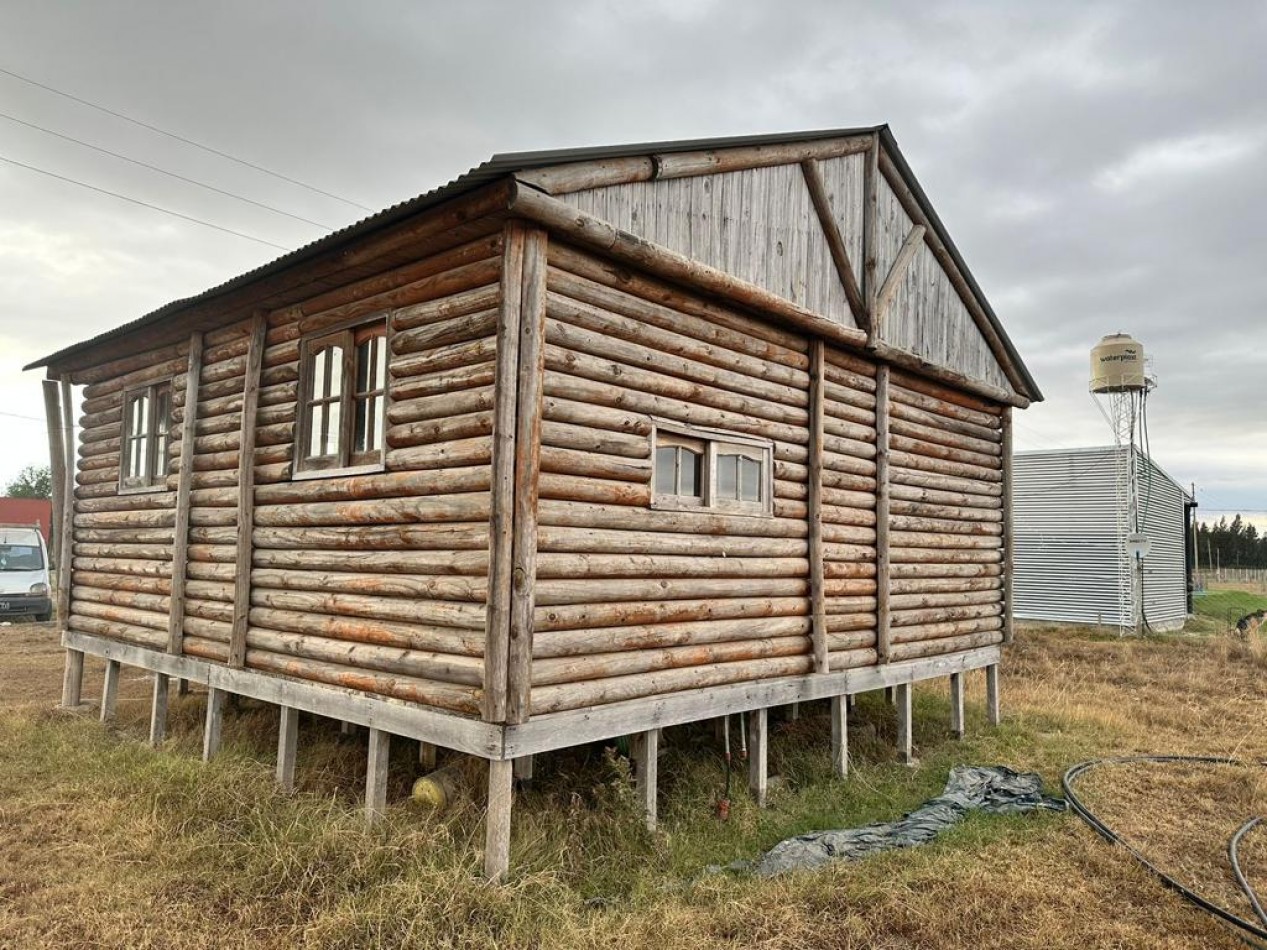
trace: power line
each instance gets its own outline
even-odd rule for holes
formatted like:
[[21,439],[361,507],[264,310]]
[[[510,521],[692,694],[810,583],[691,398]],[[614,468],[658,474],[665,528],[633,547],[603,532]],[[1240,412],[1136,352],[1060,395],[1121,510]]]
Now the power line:
[[248,161],[129,116],[0,67],[0,73],[11,77],[101,112],[207,152],[297,186],[368,212],[373,212],[375,209],[342,197]]
[[0,156],[0,161],[38,173],[46,176],[173,216],[178,218],[287,252],[294,249],[194,217],[105,189],[2,156]]
[[164,169],[160,167],[90,143],[2,112],[0,117],[10,121],[138,166],[260,208],[329,231],[334,231],[332,227],[269,205]]

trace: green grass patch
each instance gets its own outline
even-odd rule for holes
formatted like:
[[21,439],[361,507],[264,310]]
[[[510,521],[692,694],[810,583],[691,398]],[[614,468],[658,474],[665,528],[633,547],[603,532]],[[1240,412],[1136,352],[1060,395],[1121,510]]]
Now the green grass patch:
[[1198,617],[1208,618],[1232,626],[1241,618],[1259,610],[1267,609],[1267,596],[1242,591],[1217,589],[1194,595],[1194,611]]

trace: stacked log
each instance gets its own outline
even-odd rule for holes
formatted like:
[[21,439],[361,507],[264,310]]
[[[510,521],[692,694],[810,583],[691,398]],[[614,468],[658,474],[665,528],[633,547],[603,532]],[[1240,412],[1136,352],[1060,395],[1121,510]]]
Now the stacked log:
[[[809,364],[807,340],[648,279],[635,276],[552,241],[548,276],[544,396],[531,703],[534,714],[725,682],[808,671],[812,661],[806,514]],[[653,419],[769,439],[773,445],[773,516],[744,515],[705,510],[669,510],[651,506]]]
[[890,409],[891,561],[892,660],[909,659],[964,650],[1000,642],[1003,636],[1003,487],[1001,411],[996,405],[904,373],[893,372]]
[[873,664],[877,660],[876,497],[876,365],[829,347],[825,354],[822,495],[825,625],[830,670],[845,669]]
[[167,615],[170,605],[175,494],[160,483],[151,490],[118,493],[123,421],[123,401],[128,390],[169,381],[186,369],[186,344],[128,358],[81,375],[84,383],[73,520],[73,551],[69,627],[75,630],[163,650],[167,642]]
[[[487,595],[491,409],[501,245],[500,233],[270,314],[264,362],[255,459],[255,523],[246,666],[415,701],[463,713],[477,713],[483,673],[483,640]],[[390,322],[389,398],[384,472],[293,480],[294,421],[300,338],[305,335],[379,313]],[[205,627],[201,635],[227,644],[227,627]]]

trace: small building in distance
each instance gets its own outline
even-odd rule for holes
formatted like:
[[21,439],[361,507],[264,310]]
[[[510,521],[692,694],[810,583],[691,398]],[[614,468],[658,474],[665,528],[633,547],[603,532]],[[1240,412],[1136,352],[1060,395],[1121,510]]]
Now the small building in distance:
[[[1132,625],[1131,560],[1120,541],[1117,518],[1126,494],[1119,495],[1118,455],[1127,448],[1105,447],[1018,452],[1014,456],[1015,616],[1020,619],[1118,626]],[[1146,455],[1137,452],[1140,528],[1152,544],[1144,561],[1143,582],[1144,618],[1154,631],[1179,629],[1191,610],[1191,512],[1196,506],[1190,494]]]
[[52,522],[52,501],[44,498],[0,497],[0,524],[31,526],[38,525],[47,545],[51,543],[50,529]]

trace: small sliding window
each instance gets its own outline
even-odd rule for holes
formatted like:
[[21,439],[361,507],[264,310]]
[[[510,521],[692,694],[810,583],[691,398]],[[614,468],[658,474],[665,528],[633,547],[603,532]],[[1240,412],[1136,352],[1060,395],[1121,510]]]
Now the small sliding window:
[[297,422],[295,478],[382,471],[385,459],[385,421],[387,405],[388,332],[386,316],[379,315],[376,319],[303,338],[300,349],[300,393]]

